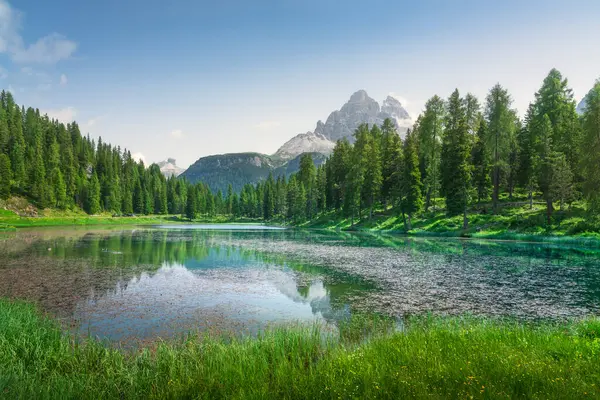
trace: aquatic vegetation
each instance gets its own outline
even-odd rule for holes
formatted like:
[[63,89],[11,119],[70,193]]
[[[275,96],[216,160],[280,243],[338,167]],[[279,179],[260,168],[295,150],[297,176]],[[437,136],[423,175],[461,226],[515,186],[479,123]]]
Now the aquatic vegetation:
[[[0,398],[96,399],[109,398],[145,399],[182,398],[282,398],[295,399],[348,398],[572,398],[600,397],[600,369],[597,362],[600,355],[600,320],[593,319],[557,324],[528,324],[490,319],[421,317],[408,319],[402,331],[391,333],[380,329],[366,341],[356,340],[365,327],[365,321],[352,322],[341,328],[344,341],[323,333],[318,326],[297,326],[269,330],[254,338],[191,336],[176,342],[164,342],[132,352],[106,347],[95,341],[76,341],[63,334],[56,323],[40,314],[33,305],[0,299],[0,394]],[[371,322],[366,324],[384,326],[385,322]]]

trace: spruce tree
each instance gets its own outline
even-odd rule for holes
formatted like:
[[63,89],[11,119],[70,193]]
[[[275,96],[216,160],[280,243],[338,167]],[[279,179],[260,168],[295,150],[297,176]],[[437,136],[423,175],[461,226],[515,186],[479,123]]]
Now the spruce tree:
[[10,196],[11,188],[11,176],[12,174],[10,161],[9,157],[5,154],[0,154],[0,199],[6,199]]
[[96,172],[94,171],[91,177],[88,187],[86,210],[89,214],[96,214],[100,212],[100,184]]
[[600,80],[598,80],[591,91],[587,95],[585,99],[585,107],[583,117],[583,137],[581,149],[581,169],[584,180],[583,191],[592,212],[600,213]]
[[479,203],[483,200],[487,200],[490,194],[492,185],[491,178],[491,157],[489,149],[486,143],[486,125],[485,120],[482,120],[479,125],[473,150],[473,183],[477,196],[477,202]]
[[431,204],[436,208],[436,199],[439,194],[440,188],[441,170],[440,166],[441,160],[441,146],[444,134],[443,127],[443,123],[445,115],[445,106],[444,102],[437,94],[426,102],[424,115],[418,120],[418,131],[419,141],[418,150],[420,154],[420,163],[423,167],[422,175],[426,199],[425,200],[425,211],[428,211]]
[[417,147],[417,139],[414,133],[409,130],[406,135],[403,151],[403,158],[402,179],[400,188],[401,206],[401,210],[405,219],[405,229],[408,231],[412,229],[412,216],[420,211],[423,206],[422,185],[419,164],[419,157]]
[[196,218],[197,214],[196,201],[196,191],[193,186],[190,186],[187,192],[187,197],[186,201],[185,214],[187,218],[191,221]]
[[457,88],[447,101],[447,109],[445,123],[445,131],[442,148],[442,155],[441,164],[443,168],[442,179],[442,187],[446,200],[446,209],[449,216],[458,215],[462,213],[464,218],[463,225],[466,230],[468,224],[467,209],[471,184],[471,139],[469,135],[466,114],[465,101],[461,99]]
[[487,133],[486,143],[492,157],[492,180],[493,190],[492,194],[493,210],[497,214],[500,192],[500,188],[502,173],[506,171],[509,166],[509,158],[513,143],[515,139],[515,125],[516,115],[515,111],[511,108],[512,100],[507,90],[497,83],[490,91],[486,99],[485,113],[487,125],[486,133]]
[[374,206],[378,202],[383,180],[382,173],[382,165],[380,148],[381,144],[381,132],[375,124],[371,130],[367,144],[363,147],[361,160],[364,164],[364,182],[362,186],[362,192],[366,203],[369,208],[369,219],[372,219]]
[[395,185],[394,178],[401,153],[401,141],[391,120],[386,118],[382,126],[382,176],[381,197],[384,204],[384,209],[387,208],[388,203],[394,204],[392,199]]
[[62,174],[59,168],[55,167],[52,173],[52,180],[54,187],[56,203],[56,207],[60,209],[67,209],[67,191],[65,182]]

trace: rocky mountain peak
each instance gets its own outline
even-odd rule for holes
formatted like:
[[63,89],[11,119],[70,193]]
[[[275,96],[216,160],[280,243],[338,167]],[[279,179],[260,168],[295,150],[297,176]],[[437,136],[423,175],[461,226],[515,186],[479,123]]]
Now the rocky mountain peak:
[[319,133],[308,132],[299,134],[288,141],[278,149],[278,150],[273,156],[275,159],[284,161],[292,159],[303,153],[319,153],[327,155],[331,153],[335,144]]
[[323,136],[333,142],[345,137],[351,142],[354,140],[353,133],[360,124],[364,123],[381,125],[386,118],[391,118],[396,124],[397,129],[399,134],[404,134],[408,127],[412,126],[412,121],[410,116],[404,108],[399,100],[389,95],[383,102],[381,108],[378,102],[369,96],[365,90],[359,90],[352,95],[347,103],[342,106],[340,110],[335,111],[330,114],[325,123],[318,121],[314,132]]
[[184,169],[177,166],[176,164],[176,160],[173,158],[169,158],[165,161],[162,161],[157,163],[161,171],[161,173],[167,177],[173,176],[177,176],[184,172]]
[[408,113],[403,107],[400,101],[396,98],[392,96],[388,95],[382,104],[381,111],[388,114],[394,118],[402,120],[410,119],[410,115]]

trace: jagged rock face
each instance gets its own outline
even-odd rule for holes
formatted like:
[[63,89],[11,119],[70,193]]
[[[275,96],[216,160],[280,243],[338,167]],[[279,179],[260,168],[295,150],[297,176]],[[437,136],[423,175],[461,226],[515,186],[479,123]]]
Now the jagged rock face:
[[242,153],[217,155],[200,158],[181,175],[191,182],[203,181],[214,191],[219,190],[226,192],[228,183],[232,184],[234,190],[239,192],[245,183],[254,184],[267,178],[270,172],[276,177],[284,174],[288,176],[298,170],[300,157],[305,153],[311,153],[316,165],[323,163],[328,155],[332,152],[336,141],[342,138],[347,138],[350,142],[354,141],[353,132],[363,123],[381,125],[386,118],[390,118],[395,123],[399,134],[403,134],[408,127],[412,126],[412,121],[409,114],[402,106],[401,102],[389,95],[381,105],[373,99],[363,90],[359,90],[350,97],[349,101],[338,110],[331,113],[325,123],[318,121],[314,132],[308,132],[297,135],[288,141],[272,156],[256,153]]
[[311,132],[300,134],[294,137],[284,144],[272,157],[276,160],[280,160],[284,161],[292,159],[303,153],[309,152],[312,153],[319,153],[327,155],[331,153],[335,145],[335,143],[329,140],[324,136],[320,134]]
[[163,161],[156,163],[159,167],[161,172],[165,177],[178,176],[185,171],[184,170],[184,169],[177,166],[176,164],[176,160],[173,158],[169,158],[165,161]]
[[382,107],[363,90],[359,90],[351,96],[348,102],[342,106],[340,110],[332,112],[327,119],[325,123],[318,121],[314,132],[322,135],[334,142],[340,139],[345,138],[352,142],[354,141],[353,134],[360,124],[366,123],[370,125],[376,124],[381,125],[386,118],[390,118],[395,122],[397,130],[401,134],[405,133],[408,127],[412,126],[412,121],[408,113],[397,99],[389,96],[383,102]]

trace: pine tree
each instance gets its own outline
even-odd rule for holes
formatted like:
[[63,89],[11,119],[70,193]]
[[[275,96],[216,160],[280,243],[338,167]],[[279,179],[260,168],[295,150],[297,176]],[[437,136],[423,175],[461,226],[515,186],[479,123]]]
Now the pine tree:
[[8,125],[8,117],[6,112],[4,108],[0,106],[0,153],[8,153],[10,136]]
[[530,104],[523,125],[517,134],[518,150],[518,154],[517,181],[519,186],[527,190],[531,209],[533,208],[533,193],[535,189],[536,149],[535,126],[536,121],[535,116],[535,110],[533,104]]
[[419,165],[419,157],[417,147],[417,139],[415,134],[409,130],[406,135],[403,151],[403,157],[402,180],[400,189],[401,205],[402,212],[405,217],[405,229],[408,231],[412,229],[412,216],[420,211],[423,206],[421,175]]
[[56,202],[56,207],[63,209],[67,209],[67,194],[66,185],[62,174],[59,168],[55,167],[52,173],[52,181],[54,185],[55,196]]
[[191,221],[196,218],[197,214],[196,201],[196,191],[192,185],[188,190],[187,193],[185,212],[186,217]]
[[471,153],[471,139],[469,135],[466,114],[465,101],[461,99],[458,90],[455,90],[447,101],[447,109],[445,123],[445,134],[443,139],[441,164],[443,168],[442,181],[442,187],[446,200],[447,215],[452,216],[462,214],[464,218],[463,225],[466,230],[468,224],[467,211],[471,181],[472,168],[470,163]]
[[551,225],[551,218],[553,211],[553,198],[552,183],[554,166],[557,155],[552,149],[552,131],[551,122],[548,116],[544,115],[541,123],[536,126],[536,135],[538,142],[538,156],[535,163],[537,171],[537,176],[538,184],[544,196],[547,206],[547,224]]
[[6,199],[10,196],[11,188],[11,176],[12,174],[10,161],[9,157],[5,154],[0,154],[0,199]]
[[443,127],[445,108],[444,102],[437,94],[426,102],[424,115],[419,119],[417,131],[419,136],[418,150],[420,153],[420,164],[425,168],[421,172],[424,179],[424,187],[426,195],[425,206],[427,212],[431,204],[436,208],[436,199],[439,194],[440,188],[441,170],[440,166],[441,160],[441,146],[444,134]]
[[399,157],[401,154],[401,141],[391,120],[386,118],[382,126],[382,180],[381,195],[384,205],[384,210],[389,202],[393,204],[392,196],[393,197],[395,183],[394,180],[396,170],[399,163]]
[[96,172],[94,171],[90,180],[87,197],[86,211],[90,214],[96,214],[100,212],[100,184]]
[[13,114],[13,120],[11,125],[9,143],[9,152],[15,185],[20,188],[25,188],[28,182],[27,182],[25,162],[25,150],[26,146],[23,134],[22,125],[22,115],[17,106]]
[[500,191],[500,186],[502,174],[507,168],[511,148],[514,141],[515,123],[516,116],[515,111],[511,109],[512,100],[507,90],[497,83],[490,91],[487,97],[485,112],[487,127],[486,131],[487,135],[486,145],[488,146],[492,159],[492,180],[493,190],[492,194],[493,210],[497,214]]
[[365,145],[362,152],[362,161],[365,165],[364,170],[364,182],[362,186],[362,191],[365,201],[369,208],[369,219],[372,219],[373,209],[378,200],[382,185],[383,180],[382,173],[382,166],[380,150],[381,138],[381,131],[374,125],[368,138],[368,141]]
[[264,198],[263,201],[263,216],[265,220],[269,220],[273,218],[275,214],[275,182],[272,173],[270,173],[265,185],[263,193]]
[[588,201],[591,211],[596,212],[600,212],[600,117],[600,80],[598,80],[591,91],[587,95],[585,99],[585,107],[583,117],[583,137],[581,149],[582,160],[581,161],[581,167],[582,175],[584,179],[583,190],[585,196]]
[[233,188],[231,184],[228,184],[227,195],[226,203],[227,203],[226,209],[226,213],[230,215],[233,213],[233,197],[234,193],[233,192]]
[[566,156],[570,169],[576,169],[579,165],[579,154],[581,138],[581,129],[572,90],[568,86],[568,82],[557,69],[552,69],[544,80],[540,89],[535,95],[536,98],[534,104],[536,116],[541,119],[544,115],[548,116],[552,130],[552,142],[553,150],[562,153]]
[[491,178],[491,157],[488,146],[486,144],[486,125],[485,120],[482,120],[479,125],[473,150],[473,165],[474,169],[473,174],[473,182],[477,195],[477,202],[479,203],[483,200],[487,200],[490,194],[492,185]]
[[345,202],[347,190],[347,183],[346,178],[350,170],[351,156],[351,146],[347,139],[343,138],[336,143],[330,161],[327,163],[331,165],[331,177],[330,181],[332,208],[336,209],[340,209]]
[[566,157],[564,153],[558,152],[554,152],[552,162],[552,178],[550,186],[551,196],[559,202],[561,211],[563,209],[564,203],[570,203],[573,198],[573,176]]
[[321,213],[326,210],[327,198],[327,183],[326,168],[324,164],[318,168],[317,173],[316,181],[317,203],[317,212]]

